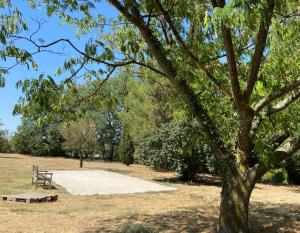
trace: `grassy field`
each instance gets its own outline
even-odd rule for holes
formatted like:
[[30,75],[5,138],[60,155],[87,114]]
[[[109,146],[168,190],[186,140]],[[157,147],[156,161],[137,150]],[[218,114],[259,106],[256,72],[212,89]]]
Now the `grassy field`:
[[[119,226],[125,223],[145,223],[154,227],[161,232],[169,233],[184,232],[211,232],[215,226],[218,215],[220,188],[217,184],[185,184],[166,181],[176,177],[175,173],[154,171],[141,165],[125,166],[119,163],[95,162],[84,162],[84,169],[102,169],[149,180],[176,187],[178,191],[172,192],[152,193],[128,195],[93,196],[73,196],[60,189],[50,191],[39,188],[37,192],[59,194],[59,201],[52,203],[29,204],[0,201],[0,233],[10,232],[51,233],[55,232],[59,233],[78,232],[84,233],[101,232],[111,232]],[[250,213],[251,232],[300,232],[300,186],[275,186],[258,184],[255,189],[251,198]],[[60,169],[69,170],[78,169],[79,161],[70,159],[33,157],[14,154],[0,154],[0,194],[13,194],[25,192],[36,192],[31,183],[31,168],[33,163],[38,163],[41,168],[49,170],[56,170]]]

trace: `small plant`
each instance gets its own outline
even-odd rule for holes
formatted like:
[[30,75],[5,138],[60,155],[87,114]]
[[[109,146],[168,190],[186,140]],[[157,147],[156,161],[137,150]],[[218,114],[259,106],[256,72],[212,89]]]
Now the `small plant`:
[[141,224],[125,224],[118,228],[114,233],[159,233],[155,229],[149,226]]

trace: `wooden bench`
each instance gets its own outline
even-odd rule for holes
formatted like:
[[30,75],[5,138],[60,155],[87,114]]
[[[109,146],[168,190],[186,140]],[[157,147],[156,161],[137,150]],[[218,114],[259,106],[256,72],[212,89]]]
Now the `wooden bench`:
[[33,164],[32,175],[32,186],[35,182],[36,187],[35,188],[37,189],[38,184],[42,184],[44,188],[45,187],[47,181],[49,184],[49,189],[51,188],[52,180],[53,173],[51,173],[45,170],[39,170],[38,166],[37,164]]

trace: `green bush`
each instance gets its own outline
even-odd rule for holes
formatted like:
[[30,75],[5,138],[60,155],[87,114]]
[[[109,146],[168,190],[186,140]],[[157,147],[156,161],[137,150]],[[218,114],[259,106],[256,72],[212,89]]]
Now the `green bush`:
[[298,184],[300,184],[300,153],[297,153],[286,160],[284,164],[284,168],[286,169],[288,176],[289,183]]
[[205,140],[203,136],[199,133],[200,131],[196,124],[185,121],[175,122],[165,124],[161,126],[159,130],[141,138],[137,151],[137,157],[140,163],[156,169],[164,169],[176,171],[181,175],[182,179],[187,180],[193,179],[197,173],[202,171],[209,172],[215,172],[217,169],[216,161],[210,151],[208,147],[204,142]]
[[140,224],[126,224],[118,228],[115,232],[116,233],[157,233],[159,232],[152,228],[152,227]]
[[120,161],[128,166],[134,163],[134,156],[133,158],[134,150],[134,146],[133,141],[131,137],[127,127],[124,127],[123,131],[122,132],[121,138],[118,149]]
[[278,169],[273,169],[269,171],[265,174],[263,176],[261,179],[262,182],[264,183],[281,184],[287,184],[288,182],[288,175],[286,170],[282,168],[276,168]]
[[53,123],[53,125],[49,124],[44,124],[39,127],[35,121],[30,119],[25,119],[23,118],[20,126],[18,126],[17,131],[14,135],[11,141],[12,146],[14,151],[18,153],[27,154],[46,156],[63,156],[65,153],[62,148],[62,138],[59,134],[57,128]]

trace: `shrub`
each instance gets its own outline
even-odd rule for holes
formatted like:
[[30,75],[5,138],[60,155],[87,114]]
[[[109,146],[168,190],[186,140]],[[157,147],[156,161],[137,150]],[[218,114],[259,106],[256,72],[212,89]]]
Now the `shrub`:
[[118,149],[120,161],[128,166],[131,164],[133,164],[134,160],[133,153],[134,155],[134,146],[133,141],[131,137],[127,127],[124,127],[121,137],[120,143]]
[[184,180],[193,179],[198,172],[205,171],[215,171],[216,165],[213,160],[213,156],[210,151],[207,145],[203,143],[205,141],[203,136],[199,133],[200,131],[196,124],[185,121],[175,121],[175,122],[164,124],[158,131],[145,136],[141,140],[137,149],[137,155],[139,162],[156,169],[165,169],[177,171]]
[[288,182],[288,175],[286,170],[282,168],[276,168],[278,169],[273,169],[269,171],[265,174],[263,176],[261,179],[262,182],[264,183],[281,184],[287,184]]
[[300,153],[298,153],[293,156],[287,159],[284,164],[284,168],[286,169],[288,176],[289,183],[298,184],[300,184]]
[[152,228],[152,227],[140,224],[126,224],[118,228],[115,232],[116,233],[157,233],[159,232]]
[[27,154],[47,156],[63,156],[64,152],[62,148],[62,137],[59,135],[56,124],[48,124],[44,123],[39,127],[36,122],[31,119],[27,119],[23,118],[20,126],[18,126],[17,131],[14,135],[11,141],[14,151],[18,153]]

